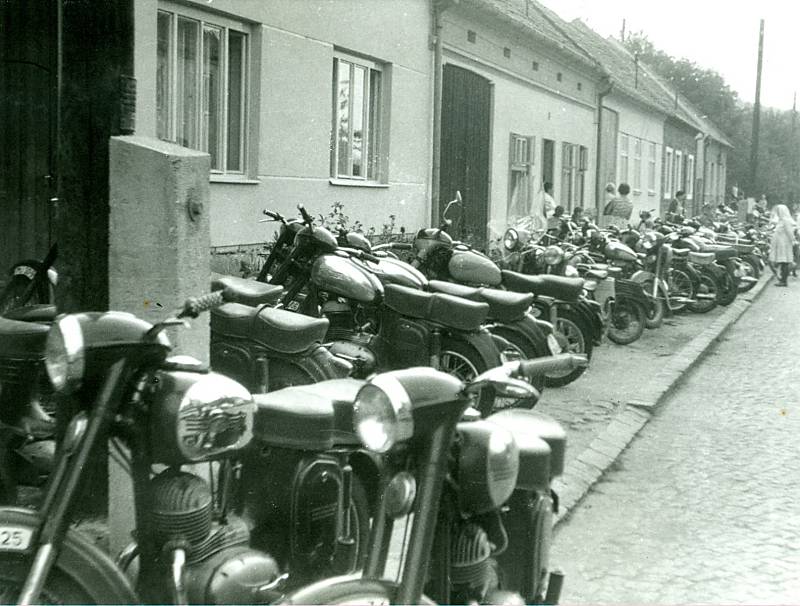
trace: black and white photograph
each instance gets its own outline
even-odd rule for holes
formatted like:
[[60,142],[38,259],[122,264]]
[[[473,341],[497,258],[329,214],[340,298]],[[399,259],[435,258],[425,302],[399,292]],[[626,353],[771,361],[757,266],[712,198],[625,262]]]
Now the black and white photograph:
[[800,379],[794,372],[800,352],[800,129],[798,119],[800,3],[791,1],[623,0],[0,0],[0,604],[350,605],[800,605]]

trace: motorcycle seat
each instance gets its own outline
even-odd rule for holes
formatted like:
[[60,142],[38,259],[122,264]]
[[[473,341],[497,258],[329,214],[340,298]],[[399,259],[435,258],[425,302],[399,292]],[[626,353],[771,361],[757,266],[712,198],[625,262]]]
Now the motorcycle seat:
[[503,269],[502,274],[503,285],[514,292],[528,292],[540,296],[547,296],[570,302],[577,301],[583,290],[584,279],[580,278],[572,278],[550,275],[527,275]]
[[430,290],[474,301],[486,303],[489,305],[489,319],[501,322],[511,322],[521,319],[530,307],[534,297],[530,294],[515,293],[482,287],[470,287],[454,283],[435,280],[429,282]]
[[268,304],[274,304],[278,302],[283,292],[283,286],[274,285],[232,276],[222,276],[212,279],[211,291],[225,290],[226,301],[253,306]]
[[0,317],[0,358],[29,359],[41,359],[44,353],[46,337],[50,327],[44,324],[12,320]]
[[291,354],[300,353],[323,341],[329,326],[329,321],[324,318],[314,318],[266,306],[259,308],[250,307],[239,303],[227,303],[211,310],[211,329],[213,333],[253,340],[272,350],[282,353]]
[[708,252],[709,253],[688,251],[688,258],[689,262],[700,265],[707,265],[713,263],[715,259],[714,253]]
[[672,252],[675,258],[683,258],[688,256],[689,251],[688,249],[684,249],[676,248],[672,247]]
[[11,310],[5,314],[5,318],[19,321],[28,322],[53,323],[57,315],[57,309],[55,305],[47,304],[35,304],[33,305],[28,305]]
[[384,292],[384,302],[387,307],[402,315],[414,318],[428,320],[454,329],[468,331],[477,330],[486,320],[489,314],[489,305],[464,299],[443,293],[430,293],[398,285],[386,285]]
[[253,431],[254,438],[259,442],[277,446],[306,450],[323,451],[344,445],[358,445],[360,441],[353,429],[353,404],[357,394],[364,382],[356,379],[347,378],[324,381],[320,383],[291,387],[264,394],[253,395],[257,407]]
[[605,280],[608,276],[608,270],[588,270],[585,275],[590,278],[597,280]]
[[738,256],[738,251],[733,246],[717,245],[706,245],[701,252],[714,253],[717,260],[724,260],[736,257]]

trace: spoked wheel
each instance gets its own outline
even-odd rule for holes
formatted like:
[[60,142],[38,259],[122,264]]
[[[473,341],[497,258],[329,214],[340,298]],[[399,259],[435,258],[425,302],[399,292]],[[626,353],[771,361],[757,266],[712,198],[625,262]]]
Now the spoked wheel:
[[610,320],[608,328],[608,338],[615,343],[623,345],[629,344],[639,339],[644,331],[646,318],[644,310],[642,306],[628,299],[618,299],[612,303]]
[[649,329],[657,328],[661,326],[665,315],[666,303],[662,297],[663,294],[659,288],[655,297],[653,300],[654,280],[647,280],[642,283],[642,287],[645,293],[651,300],[651,305],[647,311],[645,317],[645,327]]
[[[49,574],[46,583],[37,600],[37,604],[91,604],[95,602],[87,592],[64,573],[57,564]],[[30,559],[19,554],[3,553],[0,556],[0,603],[5,604],[17,603],[25,580],[30,570],[31,563]]]
[[[570,309],[563,308],[558,311],[558,318],[554,325],[554,334],[560,345],[563,353],[569,353],[584,354],[590,358],[592,353],[593,345],[591,338],[591,330],[580,316]],[[568,371],[549,373],[545,376],[545,386],[550,387],[558,387],[566,385],[572,382],[582,375],[587,367],[582,367]]]
[[670,274],[669,282],[670,304],[672,312],[678,312],[683,311],[686,307],[689,299],[694,299],[695,295],[695,288],[691,278],[687,273],[679,269],[673,269]]
[[[443,337],[439,366],[439,370],[448,373],[465,382],[471,381],[479,374],[500,365],[502,361],[499,354],[495,357],[482,354],[479,350],[467,342],[448,335]],[[476,405],[484,417],[490,414],[494,404],[494,392],[489,389],[482,389],[478,397]]]
[[726,306],[730,304],[735,300],[738,293],[738,288],[732,275],[726,270],[725,272],[720,272],[720,276],[718,284],[717,299],[717,303],[720,305]]
[[693,302],[687,304],[687,309],[694,313],[706,313],[717,307],[717,283],[713,276],[709,273],[702,271],[699,274],[699,286],[696,295],[698,295]]

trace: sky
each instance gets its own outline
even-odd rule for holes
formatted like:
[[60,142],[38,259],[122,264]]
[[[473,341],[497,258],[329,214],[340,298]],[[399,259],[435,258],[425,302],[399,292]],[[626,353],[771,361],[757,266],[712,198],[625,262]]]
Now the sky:
[[754,102],[755,96],[759,19],[765,19],[764,50],[761,96],[762,106],[791,110],[794,92],[800,91],[800,0],[660,0],[538,0],[567,20],[580,18],[601,35],[619,37],[624,18],[627,32],[643,31],[656,47],[674,57],[688,59],[703,67],[718,71],[743,101]]

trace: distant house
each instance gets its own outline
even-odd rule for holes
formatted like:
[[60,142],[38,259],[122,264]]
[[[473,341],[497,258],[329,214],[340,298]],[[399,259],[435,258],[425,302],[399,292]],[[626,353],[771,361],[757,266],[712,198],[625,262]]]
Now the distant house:
[[533,0],[463,0],[443,13],[444,77],[442,116],[441,196],[444,201],[460,190],[466,202],[465,232],[480,240],[487,234],[486,227],[490,221],[496,236],[512,218],[533,214],[541,215],[542,187],[544,181],[554,183],[554,199],[566,209],[595,205],[595,159],[597,92],[603,74],[595,60],[564,33],[564,22]]

